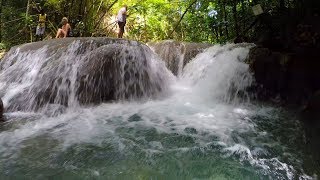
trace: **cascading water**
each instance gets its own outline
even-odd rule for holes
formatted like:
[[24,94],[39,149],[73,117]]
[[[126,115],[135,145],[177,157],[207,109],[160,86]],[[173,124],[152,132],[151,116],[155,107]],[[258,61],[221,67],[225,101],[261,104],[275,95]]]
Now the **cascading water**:
[[[315,171],[313,161],[298,144],[303,141],[302,136],[301,125],[296,121],[288,118],[291,114],[283,110],[257,104],[250,101],[246,91],[253,81],[247,64],[243,63],[252,44],[232,45],[214,46],[199,55],[185,67],[181,78],[171,80],[171,74],[166,70],[162,70],[162,64],[155,60],[150,61],[147,72],[153,71],[153,78],[157,78],[157,72],[164,73],[157,80],[161,82],[165,80],[171,83],[171,91],[162,91],[168,94],[160,98],[147,101],[125,101],[106,103],[94,106],[77,106],[77,108],[68,108],[59,115],[50,117],[41,112],[35,113],[26,108],[24,113],[15,111],[6,114],[8,122],[0,127],[0,178],[4,179],[8,177],[42,179],[50,178],[91,179],[101,178],[106,179],[310,179]],[[18,66],[3,62],[2,67],[2,77],[15,71],[17,75],[6,81],[2,79],[3,87],[2,92],[5,105],[10,106],[10,99],[20,92],[29,91],[39,75],[40,68],[44,71],[43,67],[27,58],[33,54],[34,61],[41,61],[46,46],[29,54],[14,53],[8,57],[23,56],[26,61]],[[89,56],[75,55],[69,62],[64,59],[60,62],[73,64],[67,71],[70,75],[62,76],[74,77],[75,70],[80,68],[81,59]],[[67,87],[77,87],[73,81],[67,83]],[[121,66],[124,77],[126,71],[134,71]],[[33,68],[28,69],[27,64],[34,63]],[[100,57],[98,49],[94,54],[99,54],[95,57]],[[20,74],[23,69],[27,69],[24,74]],[[127,86],[118,86],[122,89]],[[64,83],[60,83],[62,88]]]
[[[33,48],[34,44],[27,44],[14,49],[9,52],[0,65],[3,70],[0,79],[1,84],[0,91],[5,106],[11,111],[36,111],[40,108],[55,105],[60,105],[68,107],[78,107],[78,104],[100,103],[106,101],[114,100],[137,99],[154,97],[165,91],[168,83],[167,70],[159,60],[156,60],[153,54],[149,48],[136,42],[125,41],[113,42],[109,39],[89,39],[84,38],[77,40],[52,41],[50,44],[37,48]],[[35,45],[40,46],[41,42]]]
[[180,77],[182,72],[184,61],[185,51],[186,49],[184,44],[172,40],[168,40],[163,42],[158,46],[154,47],[151,46],[153,45],[149,45],[151,49],[157,53],[163,59],[165,63],[167,68],[171,70],[173,74],[179,77],[179,75]]
[[[191,62],[185,67],[182,82],[186,83],[190,86],[193,86],[195,91],[208,101],[208,97],[210,99],[214,98],[216,100],[220,99],[224,102],[229,102],[234,101],[238,98],[241,93],[246,94],[246,89],[252,84],[253,80],[248,65],[244,63],[250,48],[253,45],[247,44],[241,45],[235,45],[215,46],[205,53],[199,55]],[[210,81],[214,81],[213,83],[209,83]],[[247,99],[248,99],[248,95],[246,95]]]

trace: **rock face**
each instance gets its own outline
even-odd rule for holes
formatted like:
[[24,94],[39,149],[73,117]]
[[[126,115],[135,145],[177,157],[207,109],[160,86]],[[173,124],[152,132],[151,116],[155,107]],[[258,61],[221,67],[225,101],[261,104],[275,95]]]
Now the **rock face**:
[[52,104],[59,104],[67,107],[95,103],[93,104],[114,100],[150,98],[154,98],[161,95],[166,92],[168,81],[170,74],[162,61],[156,58],[155,54],[146,46],[135,41],[130,41],[122,39],[96,38],[65,38],[33,43],[15,47],[8,52],[1,62],[0,66],[1,72],[0,81],[3,85],[0,90],[0,94],[8,111],[14,111],[18,110],[27,111],[34,111],[48,107]]
[[[311,96],[311,97],[306,106],[304,110],[304,114],[307,116],[306,120],[309,121],[316,121],[320,119],[320,90],[316,92]],[[319,136],[320,138],[320,135]]]
[[320,64],[318,55],[311,53],[302,55],[297,53],[285,53],[275,52],[263,47],[255,47],[250,50],[249,57],[249,61],[257,82],[261,87],[258,92],[260,97],[264,99],[268,99],[280,95],[281,99],[288,103],[295,104],[305,104],[311,97],[314,92],[320,89],[320,75],[318,72],[320,68]]
[[313,155],[313,156],[320,164],[320,153],[319,155],[320,147],[320,140],[319,142],[320,134],[320,91],[316,91],[310,99],[304,110],[303,109],[302,118],[304,123],[305,131],[306,145]]
[[3,112],[4,114],[4,108],[2,100],[0,98],[0,122],[4,121]]
[[270,49],[257,46],[251,49],[249,55],[249,61],[257,83],[259,87],[255,87],[255,91],[257,92],[260,99],[269,100],[275,97],[279,97],[278,100],[287,105],[289,104],[297,106],[302,106],[305,108],[299,114],[304,126],[306,144],[306,147],[311,154],[313,154],[313,158],[320,163],[320,140],[319,142],[320,134],[320,75],[319,71],[320,67],[320,56],[318,51],[304,49],[300,51],[294,51],[294,53],[282,53],[270,50]]
[[152,43],[148,43],[148,46],[152,48],[154,52],[158,54],[165,63],[167,67],[173,74],[177,76],[181,74],[184,66],[198,54],[202,52],[205,49],[212,46],[211,44],[197,43],[191,43],[181,42],[170,40],[160,41],[162,42]]
[[[128,99],[141,98],[145,96],[150,97],[154,96],[163,90],[166,78],[165,80],[162,74],[152,74],[158,70],[152,68],[147,56],[145,55],[148,54],[144,46],[132,46],[116,44],[109,44],[98,48],[89,53],[84,59],[84,63],[79,68],[79,72],[77,78],[77,82],[79,82],[79,87],[77,91],[81,103],[101,102],[111,100]],[[166,73],[164,69],[160,72]],[[164,68],[160,66],[159,66],[157,68]],[[92,89],[95,89],[93,94]]]

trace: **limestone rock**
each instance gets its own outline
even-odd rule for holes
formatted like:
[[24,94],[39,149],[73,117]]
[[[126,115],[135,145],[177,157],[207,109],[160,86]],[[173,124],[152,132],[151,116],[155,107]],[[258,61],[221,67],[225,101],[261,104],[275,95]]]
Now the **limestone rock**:
[[303,53],[305,54],[293,53],[294,52],[289,53],[273,51],[267,48],[256,46],[250,50],[249,57],[247,61],[250,65],[252,71],[253,71],[258,87],[262,87],[257,90],[260,98],[265,99],[269,99],[278,96],[287,103],[301,105],[305,103],[316,90],[320,89],[320,76],[318,72],[320,68],[319,56],[318,55]]
[[320,90],[316,92],[311,96],[311,97],[304,110],[304,114],[305,112],[308,117],[307,120],[310,121],[316,120],[320,120]]
[[156,98],[165,92],[168,87],[168,79],[170,75],[163,62],[157,58],[150,48],[145,45],[138,42],[123,39],[101,38],[63,38],[26,44],[14,47],[9,51],[0,63],[0,70],[2,75],[0,81],[4,86],[0,88],[0,96],[3,97],[4,104],[9,111],[36,111],[49,104],[59,104],[67,107],[69,106],[95,104],[115,100],[129,100],[133,99],[137,100],[145,98]]
[[184,66],[198,54],[202,52],[205,49],[212,46],[211,44],[199,43],[194,43],[180,42],[172,40],[164,40],[166,41],[162,41],[153,43],[148,43],[148,47],[149,45],[154,51],[154,52],[158,54],[165,63],[167,68],[175,75],[177,76],[181,74]]

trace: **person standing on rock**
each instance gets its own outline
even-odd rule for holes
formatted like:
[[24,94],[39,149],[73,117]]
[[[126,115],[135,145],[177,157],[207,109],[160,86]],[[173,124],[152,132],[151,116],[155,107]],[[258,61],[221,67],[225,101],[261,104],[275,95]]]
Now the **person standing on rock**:
[[42,40],[45,32],[45,23],[47,20],[47,16],[44,12],[44,9],[41,9],[40,12],[38,19],[38,24],[36,30],[36,41],[41,40]]
[[119,28],[118,34],[118,38],[122,38],[123,37],[124,29],[126,23],[127,13],[127,5],[125,5],[118,11],[117,20]]

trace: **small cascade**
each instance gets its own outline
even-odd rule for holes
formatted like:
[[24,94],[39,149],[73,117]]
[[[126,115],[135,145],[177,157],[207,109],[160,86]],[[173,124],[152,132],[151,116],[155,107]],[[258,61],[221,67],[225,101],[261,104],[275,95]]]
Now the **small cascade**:
[[[110,100],[137,100],[146,97],[154,97],[168,90],[168,85],[170,81],[171,73],[165,68],[164,63],[155,56],[150,49],[145,46],[131,46],[115,44],[110,44],[97,48],[88,54],[79,68],[79,87],[77,87],[80,102],[85,103],[98,102]],[[95,62],[91,60],[95,58]],[[92,89],[94,89],[94,93],[92,93]],[[98,86],[99,88],[94,88]]]
[[247,57],[249,50],[253,45],[251,44],[229,44],[224,46],[217,45],[207,49],[204,53],[199,54],[193,61],[186,65],[184,69],[181,81],[185,85],[193,87],[194,91],[198,93],[203,98],[208,100],[207,98],[214,100],[220,100],[227,103],[234,102],[241,100],[248,100],[249,96],[247,93],[247,88],[250,87],[253,82],[253,77],[249,70],[249,65],[244,63]]
[[194,43],[180,42],[172,40],[166,40],[164,41],[157,42],[152,43],[148,43],[148,46],[165,62],[166,66],[175,76],[180,78],[181,77],[184,66],[194,58],[197,54],[201,53],[205,49],[212,46],[211,44],[199,43]]
[[181,54],[180,52],[178,67],[177,76],[179,79],[182,75],[183,70],[184,66],[184,62],[186,51],[186,49],[185,44],[181,44],[180,47],[181,45]]
[[86,38],[75,40],[70,38],[63,40],[53,40],[49,42],[39,42],[16,47],[9,51],[1,62],[0,91],[5,107],[10,111],[33,111],[38,110],[44,107],[52,107],[52,104],[61,105],[67,107],[76,107],[80,104],[98,103],[113,100],[137,99],[155,97],[166,91],[170,75],[162,62],[156,58],[150,49],[146,46],[133,41],[117,40],[102,38]]
[[171,40],[167,40],[162,42],[158,45],[153,46],[152,44],[150,45],[149,45],[153,50],[153,51],[157,53],[165,63],[167,68],[171,70],[174,75],[179,76],[181,75],[182,70],[183,66],[183,62],[184,58],[185,48],[183,44],[176,41]]

